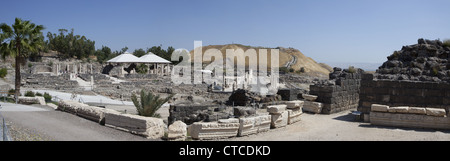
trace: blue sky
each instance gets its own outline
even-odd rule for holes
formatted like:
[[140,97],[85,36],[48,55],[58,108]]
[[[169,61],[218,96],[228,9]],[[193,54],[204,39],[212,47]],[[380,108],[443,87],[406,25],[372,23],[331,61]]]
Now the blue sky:
[[35,1],[14,0],[3,2],[0,8],[0,22],[12,24],[16,16],[45,26],[44,36],[49,31],[55,33],[61,28],[69,29],[74,28],[76,34],[84,35],[88,38],[96,42],[96,49],[104,45],[116,50],[128,45],[130,52],[137,48],[145,48],[162,44],[164,48],[170,46],[192,50],[194,40],[202,40],[204,45],[211,45],[237,43],[246,45],[270,47],[293,47],[319,62],[384,62],[387,56],[396,50],[400,50],[403,45],[416,44],[418,38],[437,39],[450,39],[450,0],[376,0],[281,0],[277,1],[261,0],[231,0],[227,1],[211,0],[195,0],[115,1],[104,1],[100,0],[86,1],[49,1],[45,0]]

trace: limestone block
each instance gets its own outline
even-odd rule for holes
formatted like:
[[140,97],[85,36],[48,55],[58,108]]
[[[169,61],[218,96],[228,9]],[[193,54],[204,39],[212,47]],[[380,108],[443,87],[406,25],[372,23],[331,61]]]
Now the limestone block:
[[390,126],[397,127],[404,127],[421,128],[444,129],[450,129],[450,118],[448,117],[438,117],[426,115],[408,114],[393,113],[371,112],[370,115],[370,123],[374,125]]
[[409,113],[411,114],[415,114],[426,115],[427,113],[425,108],[417,107],[410,107],[409,109]]
[[287,105],[282,104],[284,105],[272,105],[267,107],[267,112],[269,112],[271,114],[279,114],[283,113],[286,109]]
[[88,105],[80,103],[76,101],[70,100],[61,100],[59,103],[57,110],[74,114],[76,114],[78,109],[79,108],[83,106],[88,106]]
[[440,117],[444,117],[446,116],[446,112],[445,109],[433,108],[426,108],[426,115]]
[[76,115],[87,119],[90,120],[95,121],[101,124],[104,124],[105,113],[105,109],[99,107],[91,106],[79,106],[76,111]]
[[134,134],[143,136],[149,139],[156,139],[160,138],[164,136],[164,129],[165,125],[162,119],[150,117],[138,116],[139,115],[123,114],[118,112],[110,111],[105,111],[105,124],[106,126],[125,131]]
[[222,123],[216,122],[196,122],[189,127],[188,131],[189,131],[192,138],[198,140],[208,140],[215,139],[228,138],[237,136],[240,124],[239,122],[235,124],[235,119],[230,120],[232,121],[227,121],[221,120]]
[[305,100],[310,101],[315,101],[316,100],[318,96],[306,94],[302,94],[302,96]]
[[322,103],[317,102],[305,101],[304,105],[302,110],[305,111],[318,114],[319,113],[321,113],[323,105]]
[[284,103],[288,106],[286,108],[288,109],[301,108],[303,107],[304,101],[296,100],[294,101],[287,101]]
[[37,96],[35,97],[29,97],[19,96],[18,101],[19,103],[24,104],[35,104],[46,105],[46,103],[44,97]]
[[272,118],[271,119],[271,128],[276,128],[285,127],[288,123],[289,112],[287,111],[285,111],[280,114],[271,114]]
[[270,130],[271,122],[271,120],[272,116],[267,114],[265,115],[261,115],[257,117],[256,116],[255,123],[255,128],[257,128],[257,133],[265,132]]
[[180,121],[176,121],[168,127],[168,139],[171,140],[177,140],[184,141],[186,139],[187,131],[187,126],[184,122]]
[[288,124],[292,124],[296,122],[300,121],[300,117],[302,113],[302,112],[301,108],[296,108],[298,109],[294,109],[288,110]]
[[409,107],[405,106],[401,107],[389,107],[388,112],[391,113],[402,113],[407,114],[409,110]]
[[240,118],[239,120],[240,124],[238,132],[238,136],[244,136],[258,133],[258,129],[257,126],[255,126],[256,121],[258,117],[251,117],[249,118]]
[[388,112],[389,108],[389,106],[385,105],[376,104],[372,104],[371,107],[371,111],[378,112]]

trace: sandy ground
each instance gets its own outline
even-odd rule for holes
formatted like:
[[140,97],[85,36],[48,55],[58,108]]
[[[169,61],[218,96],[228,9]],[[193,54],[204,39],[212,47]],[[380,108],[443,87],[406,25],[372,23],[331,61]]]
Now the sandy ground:
[[327,115],[318,115],[303,113],[301,121],[283,128],[273,129],[267,132],[249,136],[232,138],[227,140],[234,141],[450,141],[450,130],[436,130],[407,128],[401,128],[378,126],[373,126],[369,123],[359,122],[355,121],[353,116],[349,114],[350,110],[335,114]]

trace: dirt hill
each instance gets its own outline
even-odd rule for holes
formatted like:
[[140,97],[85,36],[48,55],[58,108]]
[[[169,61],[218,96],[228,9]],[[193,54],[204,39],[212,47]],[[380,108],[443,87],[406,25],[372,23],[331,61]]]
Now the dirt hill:
[[[202,46],[202,54],[209,49],[217,49],[221,51],[225,60],[226,49],[241,49],[245,52],[249,49],[255,49],[257,53],[259,59],[259,49],[267,49],[268,57],[268,62],[267,66],[271,68],[270,59],[271,55],[270,49],[279,49],[279,67],[287,67],[292,68],[297,71],[304,67],[306,73],[313,75],[327,75],[332,71],[331,67],[323,63],[318,63],[311,58],[306,56],[297,49],[291,48],[285,48],[281,47],[273,48],[255,47],[238,44],[230,44],[226,45],[218,45]],[[192,62],[193,60],[193,56],[194,50],[190,51]],[[248,61],[246,61],[246,66],[248,66]],[[202,62],[207,64],[211,62],[209,62]],[[242,56],[240,59],[244,57]]]

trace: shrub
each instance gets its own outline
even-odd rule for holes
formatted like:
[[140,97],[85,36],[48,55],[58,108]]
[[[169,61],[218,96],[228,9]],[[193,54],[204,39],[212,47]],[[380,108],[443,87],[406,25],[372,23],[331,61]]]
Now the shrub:
[[31,91],[27,91],[25,94],[25,96],[30,97],[35,97],[35,93]]
[[150,92],[146,92],[143,90],[141,90],[140,97],[140,101],[138,101],[136,94],[132,94],[131,98],[137,110],[138,114],[138,115],[142,116],[151,117],[161,117],[160,115],[155,112],[166,102],[171,99],[174,95],[171,95],[166,98],[162,99],[159,95],[152,95],[154,94]]
[[356,73],[356,68],[352,67],[354,66],[349,66],[348,71],[351,73]]
[[14,95],[15,93],[15,89],[12,89],[8,90],[8,96]]
[[136,67],[136,72],[142,74],[146,74],[148,71],[149,66],[148,68],[148,66],[144,64],[140,64],[140,65]]
[[294,72],[295,70],[293,68],[289,68],[289,72]]
[[28,67],[31,68],[33,65],[30,63],[28,63]]
[[4,78],[7,74],[7,69],[5,68],[1,68],[0,71],[0,78]]
[[36,91],[35,96],[43,96],[42,93],[37,92]]
[[445,40],[443,43],[443,46],[446,47],[450,47],[450,38],[449,40]]
[[303,67],[301,67],[300,70],[301,73],[305,73],[305,68]]
[[288,73],[289,71],[290,70],[286,67],[279,67],[279,71],[281,72]]
[[46,102],[51,102],[52,98],[52,97],[49,93],[45,92],[43,96]]

